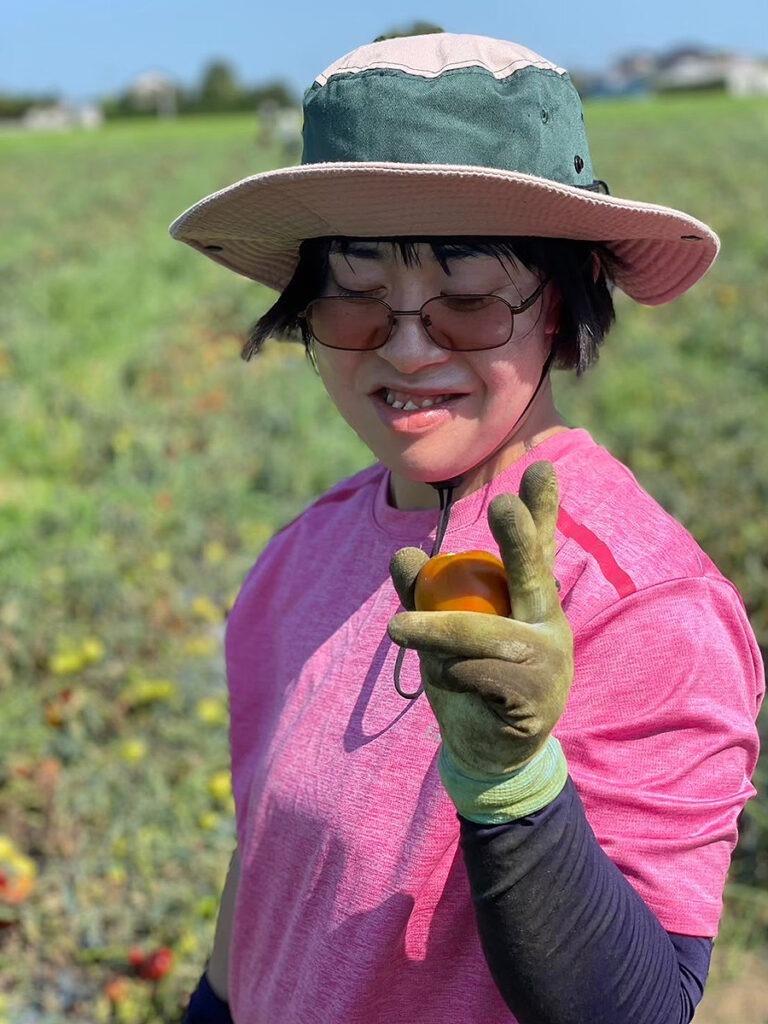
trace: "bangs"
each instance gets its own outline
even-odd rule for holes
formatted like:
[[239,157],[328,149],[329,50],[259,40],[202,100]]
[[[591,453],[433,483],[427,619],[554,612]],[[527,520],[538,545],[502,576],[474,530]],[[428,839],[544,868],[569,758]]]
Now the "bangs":
[[450,261],[485,256],[499,260],[520,263],[513,239],[472,237],[444,238],[437,236],[409,236],[387,238],[360,238],[336,237],[324,240],[328,245],[328,255],[337,253],[346,257],[365,258],[376,258],[381,247],[387,245],[396,250],[403,265],[409,267],[421,265],[421,251],[425,245],[429,248],[436,261],[447,275],[451,274]]

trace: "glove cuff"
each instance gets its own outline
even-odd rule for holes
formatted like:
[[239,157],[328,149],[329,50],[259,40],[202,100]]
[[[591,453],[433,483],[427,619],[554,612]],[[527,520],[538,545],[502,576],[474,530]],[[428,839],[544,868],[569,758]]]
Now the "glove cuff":
[[438,765],[443,784],[461,816],[477,823],[488,825],[502,824],[531,814],[548,805],[562,790],[567,779],[568,771],[566,759],[558,740],[551,735],[542,749],[524,766],[507,775],[470,775],[458,767],[444,743],[441,749]]

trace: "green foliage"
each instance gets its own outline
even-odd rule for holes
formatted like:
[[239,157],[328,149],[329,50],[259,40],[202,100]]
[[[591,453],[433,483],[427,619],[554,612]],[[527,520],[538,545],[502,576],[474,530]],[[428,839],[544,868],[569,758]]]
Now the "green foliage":
[[417,20],[407,26],[393,29],[375,38],[374,42],[379,42],[388,39],[415,36],[429,34],[443,33],[445,29],[429,21]]
[[13,119],[22,117],[30,108],[40,106],[48,106],[58,102],[58,97],[54,94],[12,94],[0,93],[0,119]]
[[212,62],[204,69],[199,90],[199,101],[203,111],[231,110],[241,91],[241,87],[235,72],[226,61],[217,60]]
[[[221,647],[223,620],[240,582],[270,534],[331,483],[366,463],[370,456],[335,414],[298,346],[278,343],[249,365],[237,357],[247,328],[271,300],[268,292],[201,259],[166,236],[166,224],[200,196],[279,162],[277,149],[256,148],[251,117],[192,118],[120,123],[98,133],[0,137],[0,204],[7,222],[0,239],[0,759],[0,831],[37,864],[36,888],[0,933],[0,974],[9,980],[0,1000],[0,1021],[172,1021],[199,973],[211,940],[218,894],[234,839],[225,775],[228,759]],[[762,418],[767,394],[763,326],[768,314],[763,176],[768,156],[765,103],[708,100],[592,106],[587,112],[597,172],[619,194],[676,204],[713,223],[723,237],[723,256],[706,281],[668,309],[644,310],[618,298],[619,321],[598,367],[580,382],[557,378],[560,403],[571,421],[586,425],[632,467],[643,483],[689,526],[743,592],[762,642],[768,643],[768,519],[764,513],[768,472]],[[768,884],[768,823],[763,796],[747,811],[729,918],[750,935],[763,934],[767,921],[752,891]],[[154,987],[131,975],[126,956],[133,945],[173,947],[176,967]],[[111,1004],[105,986],[121,974],[127,977],[124,1001]]]
[[176,86],[169,82],[159,86],[148,96],[130,90],[105,100],[102,105],[107,120],[162,114],[178,114],[182,115],[250,113],[256,114],[265,104],[280,109],[296,108],[300,103],[295,92],[285,81],[277,79],[250,86],[243,84],[232,66],[225,60],[213,60],[204,67],[198,84],[190,88]]

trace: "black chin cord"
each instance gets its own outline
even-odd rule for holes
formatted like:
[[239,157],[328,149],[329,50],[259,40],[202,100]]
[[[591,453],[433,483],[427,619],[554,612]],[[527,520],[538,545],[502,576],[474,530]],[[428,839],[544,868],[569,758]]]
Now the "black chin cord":
[[[430,558],[438,554],[442,545],[447,528],[455,491],[463,481],[464,477],[460,475],[450,479],[429,484],[438,491],[440,512],[435,540],[430,554]],[[484,461],[490,459],[506,442],[512,432],[516,431],[524,419],[546,380],[554,360],[557,346],[555,341],[543,365],[538,384],[510,432],[501,444]],[[410,693],[403,690],[400,681],[400,673],[407,649],[401,647],[398,652],[394,668],[394,683],[397,693],[406,700],[413,700],[420,696],[424,688],[423,681],[416,691]]]
[[[429,484],[437,490],[439,499],[440,514],[434,543],[430,554],[430,558],[438,554],[442,545],[447,528],[455,491],[464,479],[461,475],[448,480]],[[406,653],[406,648],[401,647],[398,651],[394,668],[394,683],[397,693],[406,700],[413,700],[419,697],[423,691],[424,686],[422,682],[416,691],[408,692],[403,690],[400,680],[401,669]]]
[[435,540],[430,554],[432,558],[439,553],[446,533],[451,508],[453,503],[455,490],[463,483],[463,476],[457,476],[448,480],[429,484],[438,491],[440,514]]

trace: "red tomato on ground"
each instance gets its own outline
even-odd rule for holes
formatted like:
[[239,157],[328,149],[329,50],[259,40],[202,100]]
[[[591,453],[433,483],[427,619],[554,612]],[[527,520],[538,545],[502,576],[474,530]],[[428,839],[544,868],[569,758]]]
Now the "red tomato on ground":
[[129,949],[128,956],[128,961],[133,968],[137,968],[141,966],[146,959],[147,954],[139,947],[134,946]]
[[511,612],[506,571],[502,562],[492,554],[479,549],[455,554],[440,554],[430,559],[419,572],[415,586],[414,599],[416,611],[448,611],[461,610],[508,616]]
[[143,963],[138,968],[139,976],[145,980],[153,981],[157,981],[167,975],[172,968],[173,960],[173,953],[169,948],[163,947],[149,954]]
[[158,981],[170,972],[173,964],[173,951],[167,947],[161,947],[147,954],[138,947],[133,947],[129,952],[128,959],[139,978],[148,981]]

